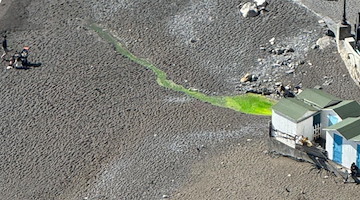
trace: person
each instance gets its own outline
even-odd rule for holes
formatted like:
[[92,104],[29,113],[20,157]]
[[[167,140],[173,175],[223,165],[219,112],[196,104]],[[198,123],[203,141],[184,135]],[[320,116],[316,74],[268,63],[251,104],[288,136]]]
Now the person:
[[354,162],[351,164],[351,166],[350,171],[351,169],[351,175],[353,176],[357,176],[359,172],[359,168],[356,166]]
[[25,46],[21,52],[20,55],[21,55],[22,65],[28,65],[28,60],[27,60],[29,52],[30,47]]
[[10,69],[14,67],[18,67],[19,65],[19,61],[22,62],[20,61],[21,55],[21,54],[17,52],[15,52],[8,61],[9,61],[9,65],[8,65],[7,69]]
[[5,57],[7,54],[9,50],[7,45],[7,41],[6,37],[8,36],[4,35],[3,38],[2,45],[3,53],[1,57],[3,59],[5,59]]
[[351,176],[354,180],[356,184],[360,184],[360,180],[357,178],[359,174],[359,168],[354,164],[356,163],[352,163],[351,167],[350,168],[351,172]]

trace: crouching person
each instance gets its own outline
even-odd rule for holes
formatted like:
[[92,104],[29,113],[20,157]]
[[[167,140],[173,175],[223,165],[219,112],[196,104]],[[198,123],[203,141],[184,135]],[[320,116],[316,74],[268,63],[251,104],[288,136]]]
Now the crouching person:
[[28,69],[28,67],[23,65],[23,62],[22,57],[20,53],[15,53],[10,60],[8,68],[12,68],[12,67],[16,69]]

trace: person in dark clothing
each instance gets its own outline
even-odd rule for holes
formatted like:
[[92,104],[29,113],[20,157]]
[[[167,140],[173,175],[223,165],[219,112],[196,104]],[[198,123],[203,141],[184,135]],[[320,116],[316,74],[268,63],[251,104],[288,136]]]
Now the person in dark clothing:
[[22,65],[27,66],[29,65],[29,63],[27,59],[29,54],[29,51],[30,47],[25,46],[21,52],[20,54],[21,54]]
[[2,45],[3,53],[1,57],[3,60],[7,54],[9,50],[7,44],[7,42],[6,35],[4,36],[3,37]]
[[350,170],[351,170],[351,175],[353,176],[357,176],[359,172],[359,168],[354,164],[356,163],[352,163]]
[[351,176],[353,178],[356,183],[356,184],[360,184],[360,180],[357,178],[359,174],[359,168],[354,164],[356,163],[352,163],[351,168],[350,166]]

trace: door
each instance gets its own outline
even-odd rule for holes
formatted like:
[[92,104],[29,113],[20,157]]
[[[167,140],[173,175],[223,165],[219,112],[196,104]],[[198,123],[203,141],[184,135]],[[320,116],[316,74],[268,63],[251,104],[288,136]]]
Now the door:
[[318,126],[316,125],[320,124],[321,120],[321,118],[320,114],[318,114],[314,116],[313,119],[313,126]]
[[342,163],[342,143],[343,145],[342,137],[334,133],[334,137],[333,150],[333,161],[334,161],[340,164]]
[[357,147],[357,156],[356,165],[359,166],[360,166],[360,144],[358,144]]

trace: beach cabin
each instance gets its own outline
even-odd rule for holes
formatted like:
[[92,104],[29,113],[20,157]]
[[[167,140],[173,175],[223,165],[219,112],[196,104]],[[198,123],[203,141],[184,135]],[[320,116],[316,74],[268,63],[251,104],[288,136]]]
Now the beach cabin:
[[319,109],[309,105],[300,100],[296,98],[284,98],[272,107],[272,113],[271,128],[272,126],[271,136],[276,138],[283,143],[295,149],[295,140],[301,136],[308,137],[311,141],[314,136],[314,127],[320,122],[319,113]]
[[326,150],[328,153],[328,158],[341,165],[349,169],[353,162],[358,166],[360,166],[360,117],[349,117],[334,125],[328,127],[324,129],[326,132]]
[[314,142],[315,140],[323,142],[319,144],[328,152],[328,158],[347,168],[354,162],[360,167],[360,104],[353,100],[342,100],[323,91],[318,89],[306,89],[293,98],[286,98],[282,99],[272,107],[272,117],[270,129],[270,136],[283,143],[295,149],[297,144],[301,144],[300,140],[307,138],[307,141]]
[[315,117],[317,121],[314,125],[314,136],[310,138],[313,139],[321,138],[325,139],[325,132],[321,129],[323,128],[336,123],[342,120],[339,116],[331,107],[336,105],[340,103],[342,101],[341,99],[330,94],[325,92],[325,91],[318,89],[305,89],[305,90],[296,96],[296,98],[311,106],[312,106],[320,110],[320,112],[318,112],[316,117]]

